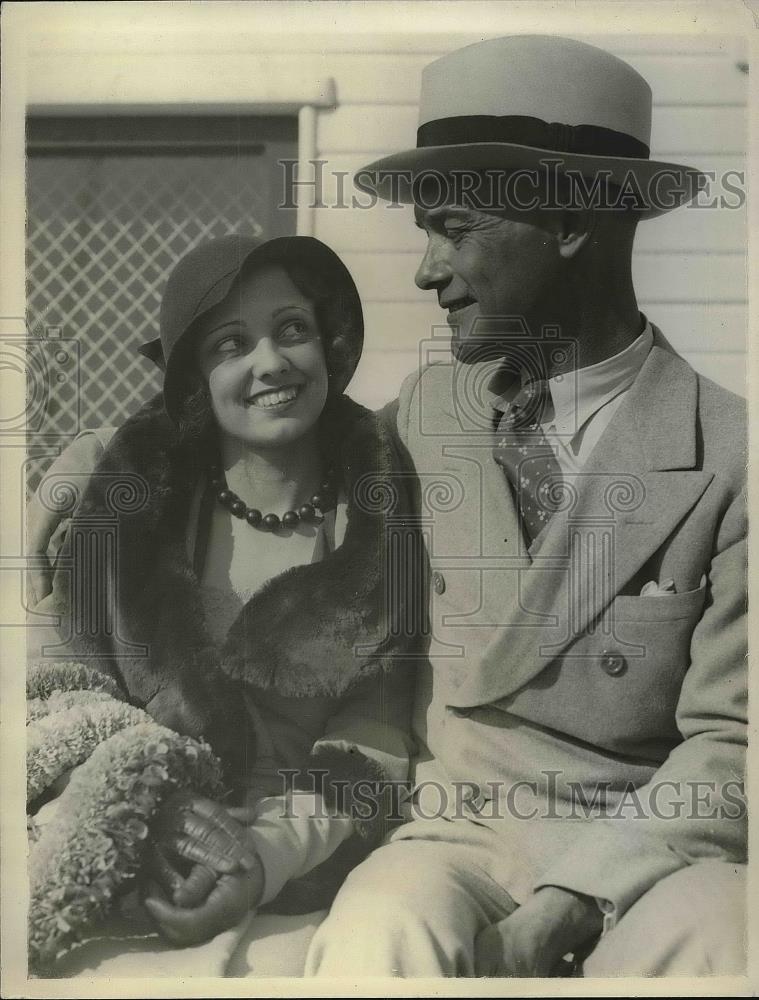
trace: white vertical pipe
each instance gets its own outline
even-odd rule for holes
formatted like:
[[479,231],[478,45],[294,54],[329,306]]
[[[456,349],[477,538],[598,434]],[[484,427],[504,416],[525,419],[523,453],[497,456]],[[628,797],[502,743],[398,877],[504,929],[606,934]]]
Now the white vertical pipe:
[[[299,109],[298,120],[298,180],[307,182],[314,179],[314,169],[312,162],[316,157],[316,141],[317,111],[312,105],[304,105]],[[314,215],[315,209],[311,207],[315,200],[313,184],[302,183],[296,187],[297,218],[296,225],[297,235],[314,236],[315,219]]]

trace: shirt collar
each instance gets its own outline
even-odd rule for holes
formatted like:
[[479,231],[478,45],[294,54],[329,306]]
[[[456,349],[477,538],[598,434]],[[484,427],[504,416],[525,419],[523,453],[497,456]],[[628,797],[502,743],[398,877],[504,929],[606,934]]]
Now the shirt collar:
[[[631,385],[641,368],[653,345],[653,332],[650,322],[644,317],[645,325],[643,331],[638,338],[620,352],[594,365],[557,375],[548,380],[554,412],[545,414],[543,426],[554,425],[557,433],[574,436],[600,408]],[[505,392],[494,396],[490,403],[495,410],[506,410],[520,387],[520,381],[515,379]]]

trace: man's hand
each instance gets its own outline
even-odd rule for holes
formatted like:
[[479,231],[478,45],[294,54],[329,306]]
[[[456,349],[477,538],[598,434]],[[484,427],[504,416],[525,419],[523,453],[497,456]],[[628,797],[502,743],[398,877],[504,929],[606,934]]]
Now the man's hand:
[[48,559],[47,550],[50,542],[62,518],[61,514],[44,506],[37,497],[33,496],[27,506],[26,517],[26,550],[29,568],[27,574],[27,598],[30,607],[34,607],[52,592],[53,571]]
[[496,977],[549,977],[563,974],[561,959],[567,953],[579,948],[602,931],[603,916],[594,898],[551,886],[541,888],[507,918],[482,930],[475,941],[475,969],[477,975]]
[[[52,592],[53,568],[48,559],[48,547],[61,522],[71,515],[54,503],[44,502],[39,490],[30,497],[26,512],[26,552],[29,559],[29,567],[27,575],[27,597],[30,608],[38,604]],[[76,493],[83,489],[88,477],[96,467],[103,450],[99,434],[86,433],[75,438],[52,463],[45,473],[43,479],[50,477],[64,489],[68,487]]]
[[158,885],[151,883],[143,904],[163,935],[177,945],[184,946],[196,944],[209,940],[218,934],[235,926],[248,912],[256,907],[262,895],[264,886],[264,873],[259,860],[254,867],[243,873],[220,876],[203,903],[194,907],[174,906],[166,899]]

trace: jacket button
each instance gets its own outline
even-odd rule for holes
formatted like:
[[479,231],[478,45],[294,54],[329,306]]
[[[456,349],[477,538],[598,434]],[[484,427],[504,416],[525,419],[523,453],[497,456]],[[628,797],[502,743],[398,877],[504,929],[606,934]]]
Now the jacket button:
[[436,594],[441,595],[445,592],[446,588],[445,580],[442,574],[436,571],[433,574],[433,587]]
[[624,656],[616,652],[605,650],[602,655],[601,662],[602,669],[610,676],[618,676],[624,673],[627,668],[627,662]]

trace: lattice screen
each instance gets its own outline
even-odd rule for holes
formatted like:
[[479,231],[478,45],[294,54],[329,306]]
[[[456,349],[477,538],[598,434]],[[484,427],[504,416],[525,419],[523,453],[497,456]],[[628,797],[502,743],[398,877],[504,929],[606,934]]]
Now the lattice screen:
[[[78,145],[73,136],[70,150],[60,141],[36,154],[31,144],[27,170],[27,307],[31,336],[45,338],[47,328],[59,327],[62,338],[74,338],[79,345],[78,397],[75,379],[50,380],[49,401],[37,432],[45,436],[70,434],[78,404],[80,428],[117,425],[161,388],[157,370],[135,351],[140,344],[158,335],[158,310],[162,291],[171,266],[191,247],[211,237],[236,231],[273,236],[295,231],[294,213],[275,211],[281,200],[273,156],[282,157],[283,143],[249,145],[247,149],[198,150],[185,141],[183,149],[156,152],[157,147],[119,145],[104,149],[91,142]],[[49,460],[42,459],[30,470],[29,485],[33,489]],[[295,157],[295,134],[287,152]]]

